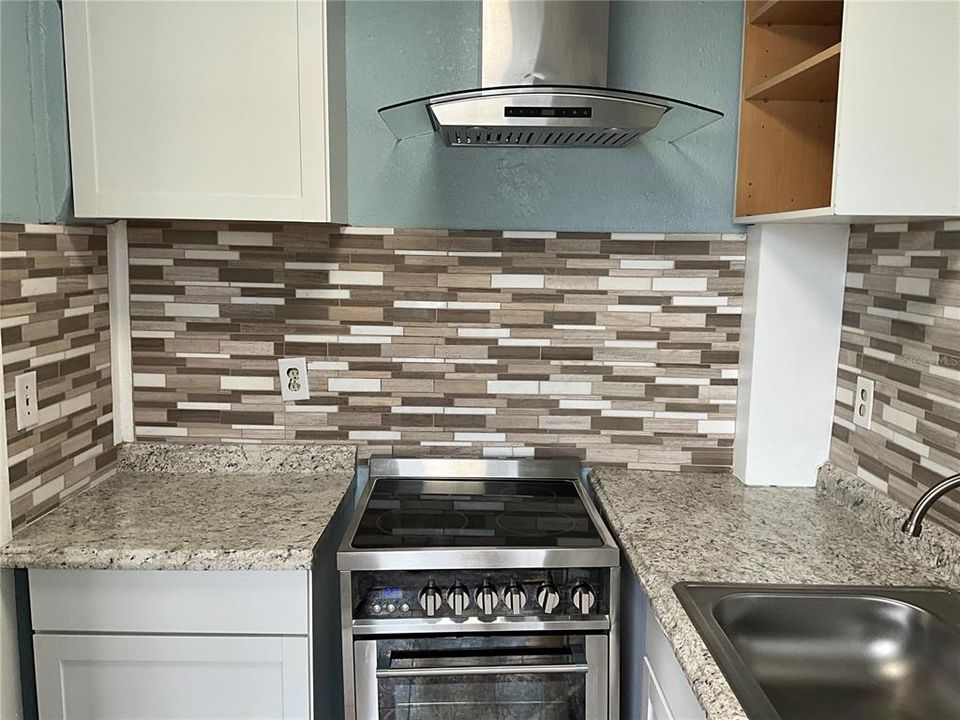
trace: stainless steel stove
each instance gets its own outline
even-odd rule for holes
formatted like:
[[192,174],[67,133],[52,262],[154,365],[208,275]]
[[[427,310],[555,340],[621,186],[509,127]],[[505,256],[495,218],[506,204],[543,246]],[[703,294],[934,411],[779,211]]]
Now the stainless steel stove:
[[366,485],[336,558],[340,572],[345,703],[347,720],[426,720],[535,718],[543,720],[615,720],[618,716],[618,648],[619,550],[580,481],[580,464],[576,459],[516,460],[372,459]]

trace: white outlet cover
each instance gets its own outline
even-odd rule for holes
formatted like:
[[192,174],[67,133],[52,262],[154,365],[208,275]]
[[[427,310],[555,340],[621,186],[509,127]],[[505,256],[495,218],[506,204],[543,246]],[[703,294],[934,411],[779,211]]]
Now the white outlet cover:
[[37,424],[39,420],[39,409],[37,403],[37,378],[35,370],[16,376],[15,382],[16,420],[18,430],[22,430]]
[[291,401],[306,400],[310,398],[306,364],[305,358],[285,358],[277,360],[279,367],[278,372],[280,381],[281,393],[283,401]]
[[858,376],[856,390],[854,398],[854,424],[867,430],[871,429],[874,403],[874,397],[875,381],[862,376]]

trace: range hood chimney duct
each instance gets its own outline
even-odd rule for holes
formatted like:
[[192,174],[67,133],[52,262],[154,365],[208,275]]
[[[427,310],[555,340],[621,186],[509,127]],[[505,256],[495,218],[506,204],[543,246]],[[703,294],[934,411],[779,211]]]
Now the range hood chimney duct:
[[610,6],[608,0],[483,0],[481,75],[481,88],[425,97],[380,108],[379,113],[398,140],[436,132],[449,147],[625,147],[647,133],[671,142],[722,117],[720,112],[670,98],[606,87]]

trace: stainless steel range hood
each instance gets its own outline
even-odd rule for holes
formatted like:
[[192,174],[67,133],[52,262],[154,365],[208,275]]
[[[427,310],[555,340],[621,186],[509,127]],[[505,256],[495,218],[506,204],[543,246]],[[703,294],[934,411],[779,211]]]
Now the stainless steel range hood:
[[424,97],[380,108],[379,113],[398,140],[437,132],[449,147],[587,147],[610,148],[627,146],[646,133],[671,142],[722,117],[720,112],[670,98],[624,90],[606,89],[609,4],[606,0],[483,0],[481,88]]

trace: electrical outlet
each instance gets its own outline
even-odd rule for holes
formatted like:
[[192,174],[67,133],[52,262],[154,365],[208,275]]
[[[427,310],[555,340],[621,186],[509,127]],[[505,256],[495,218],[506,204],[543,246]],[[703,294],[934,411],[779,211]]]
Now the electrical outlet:
[[278,360],[281,392],[283,401],[289,401],[306,400],[310,398],[305,358],[286,358]]
[[874,392],[875,384],[874,380],[861,376],[857,378],[856,393],[854,399],[854,424],[868,430],[871,429],[874,400]]
[[36,386],[37,381],[35,370],[18,376],[15,380],[15,393],[17,429],[22,430],[38,423],[37,391]]

